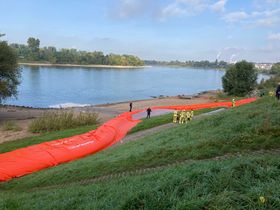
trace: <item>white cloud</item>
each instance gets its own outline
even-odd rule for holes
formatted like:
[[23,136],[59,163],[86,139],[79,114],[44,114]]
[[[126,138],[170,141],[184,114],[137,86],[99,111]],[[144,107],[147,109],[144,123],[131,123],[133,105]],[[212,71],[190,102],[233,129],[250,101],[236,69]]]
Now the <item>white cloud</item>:
[[226,22],[235,23],[233,22],[238,22],[242,20],[246,19],[250,16],[245,12],[241,11],[237,12],[233,12],[226,14],[223,18]]
[[270,34],[268,37],[269,40],[280,41],[280,33],[276,33],[274,34]]
[[118,18],[123,19],[133,17],[140,15],[145,14],[145,13],[151,4],[150,0],[119,0],[116,5],[115,7],[114,5],[110,13],[114,18]]
[[215,3],[211,3],[214,1],[206,0],[174,0],[173,2],[167,5],[160,10],[159,15],[159,19],[163,20],[172,17],[178,17],[190,15],[196,15],[203,12],[207,10],[211,10],[217,12],[221,12],[225,11],[225,6],[228,0],[216,0]]
[[171,17],[178,16],[176,17],[181,16],[186,14],[189,12],[185,9],[183,9],[176,4],[172,4],[168,5],[160,11],[159,18],[159,19],[164,20],[170,17]]
[[[241,23],[246,24],[246,27],[275,27],[280,25],[280,7],[271,3],[272,1],[262,1],[262,8],[258,8],[258,10],[249,12],[247,11],[237,11],[229,13],[223,16],[223,18],[226,22],[235,23]],[[280,4],[280,0],[278,1]]]
[[276,27],[280,25],[280,4],[280,0],[255,0],[255,3],[263,6],[255,8],[255,7],[253,11],[248,9],[244,10],[236,11],[232,11],[226,14],[226,6],[229,1],[227,0],[173,0],[165,1],[161,2],[152,0],[117,0],[112,8],[110,13],[111,17],[119,19],[129,19],[133,18],[142,17],[154,18],[158,20],[163,21],[172,18],[181,18],[189,16],[195,16],[207,11],[211,11],[219,13],[224,13],[220,16],[225,22],[229,23],[242,24],[248,28],[261,27]]
[[162,8],[159,12],[158,18],[161,20],[164,20],[171,17],[178,17],[188,15],[193,15],[201,12],[205,10],[208,6],[208,5],[205,0],[175,0],[175,1],[169,4]]
[[220,0],[215,3],[216,4],[211,5],[211,9],[217,12],[224,12],[225,10],[225,6],[227,2],[227,0]]

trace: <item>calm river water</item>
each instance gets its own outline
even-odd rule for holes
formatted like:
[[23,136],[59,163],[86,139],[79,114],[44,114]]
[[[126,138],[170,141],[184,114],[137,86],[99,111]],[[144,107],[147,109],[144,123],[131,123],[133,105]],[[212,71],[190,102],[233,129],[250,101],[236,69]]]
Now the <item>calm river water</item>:
[[163,67],[152,67],[141,69],[111,69],[89,68],[65,67],[32,67],[22,66],[22,72],[21,83],[18,89],[18,95],[17,99],[13,98],[8,99],[5,103],[8,104],[38,107],[53,107],[77,105],[99,104],[141,99],[146,99],[152,96],[185,94],[186,95],[194,94],[206,90],[222,89],[221,77],[224,75],[224,71],[217,70],[185,68]]

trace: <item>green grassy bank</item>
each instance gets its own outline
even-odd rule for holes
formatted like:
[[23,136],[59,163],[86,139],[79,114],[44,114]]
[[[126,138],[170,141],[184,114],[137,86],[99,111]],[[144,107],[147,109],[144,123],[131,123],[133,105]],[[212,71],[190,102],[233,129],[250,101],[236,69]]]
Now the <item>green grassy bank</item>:
[[[279,156],[273,155],[246,156],[220,161],[208,160],[196,163],[175,167],[148,174],[110,180],[96,184],[78,185],[72,185],[73,181],[78,181],[118,172],[123,172],[148,167],[163,165],[179,160],[192,159],[201,160],[230,153],[240,152],[246,154],[253,150],[280,148],[280,103],[273,98],[265,97],[256,102],[221,113],[194,121],[186,125],[182,125],[148,137],[116,147],[108,149],[97,154],[75,161],[45,170],[1,184],[0,209],[11,209],[20,207],[24,209],[38,208],[49,209],[71,209],[75,208],[106,209],[153,209],[157,208],[163,209],[280,209],[279,191],[280,173]],[[64,187],[59,186],[48,189],[40,189],[43,187],[64,184]],[[260,196],[264,196],[267,200],[264,204],[258,200]]]

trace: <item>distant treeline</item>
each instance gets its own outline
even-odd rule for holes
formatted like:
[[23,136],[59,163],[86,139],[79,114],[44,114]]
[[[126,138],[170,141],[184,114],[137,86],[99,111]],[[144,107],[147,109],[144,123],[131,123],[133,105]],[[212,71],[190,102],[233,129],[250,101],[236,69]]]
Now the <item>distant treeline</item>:
[[104,55],[103,52],[95,51],[93,52],[81,51],[74,49],[62,49],[58,50],[54,47],[46,47],[40,48],[40,40],[30,37],[27,42],[27,45],[21,44],[11,44],[10,46],[14,48],[19,58],[19,62],[38,62],[56,64],[68,64],[91,65],[110,65],[133,66],[140,66],[144,65],[144,62],[136,56],[128,55],[122,55],[112,54]]
[[230,64],[224,61],[220,61],[216,60],[215,62],[211,62],[206,60],[204,61],[184,61],[186,62],[178,61],[160,61],[150,60],[146,60],[143,62],[147,65],[158,65],[175,66],[189,67],[202,68],[227,68]]

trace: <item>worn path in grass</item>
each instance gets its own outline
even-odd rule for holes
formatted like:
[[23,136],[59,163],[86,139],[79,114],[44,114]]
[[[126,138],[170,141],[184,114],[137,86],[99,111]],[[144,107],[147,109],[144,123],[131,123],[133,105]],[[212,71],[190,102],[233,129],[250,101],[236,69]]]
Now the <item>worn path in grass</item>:
[[[113,146],[116,146],[122,144],[129,141],[134,141],[159,132],[168,129],[177,125],[179,124],[169,123],[167,124],[166,124],[158,126],[148,129],[131,134],[130,134],[125,137],[120,141]],[[212,115],[226,110],[225,108],[221,108],[221,109],[216,110],[198,115],[199,116],[194,116],[194,120],[200,119],[200,118]],[[142,117],[144,116],[140,115],[138,116],[142,116]],[[160,113],[163,114],[165,113]],[[166,113],[168,113],[167,111]]]
[[205,159],[183,159],[174,161],[170,163],[160,165],[152,167],[148,167],[138,168],[134,170],[125,171],[121,172],[113,173],[97,177],[85,179],[79,181],[75,181],[57,185],[52,185],[40,187],[36,187],[28,189],[28,191],[37,191],[68,187],[70,186],[77,185],[85,185],[97,183],[107,181],[113,180],[130,176],[143,175],[150,173],[167,169],[188,164],[192,164],[201,162],[206,161],[220,161],[227,160],[233,158],[238,158],[251,155],[251,156],[266,155],[280,155],[280,149],[276,149],[266,150],[260,149],[262,150],[250,151],[243,151],[242,153],[238,152],[234,153],[228,153],[224,155]]

